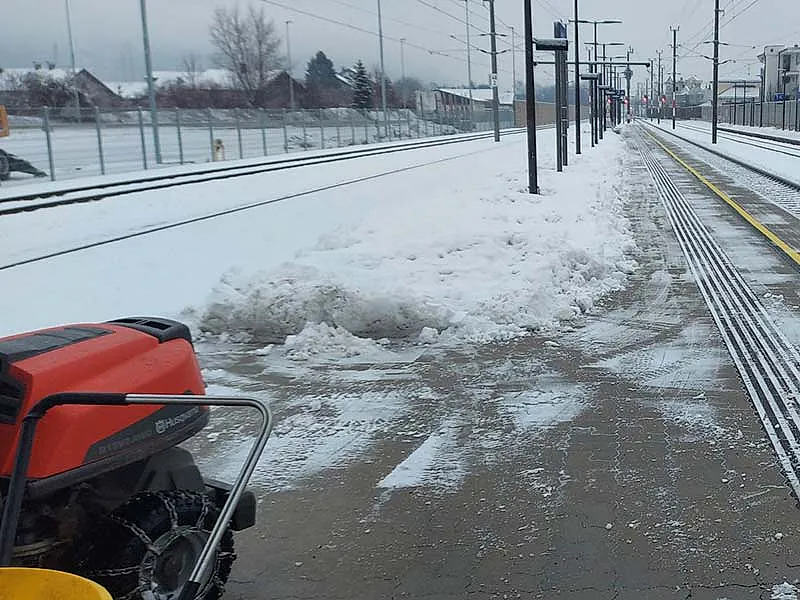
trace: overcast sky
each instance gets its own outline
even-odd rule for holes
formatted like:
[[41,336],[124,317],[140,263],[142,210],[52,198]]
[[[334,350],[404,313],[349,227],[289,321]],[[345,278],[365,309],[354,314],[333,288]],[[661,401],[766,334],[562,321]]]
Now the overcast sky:
[[[581,19],[622,19],[625,24],[599,26],[600,41],[623,42],[634,48],[636,60],[650,59],[661,49],[671,71],[670,25],[679,25],[679,74],[711,79],[711,63],[697,54],[712,55],[712,46],[697,44],[711,38],[714,0],[580,0]],[[446,86],[466,83],[465,0],[382,0],[386,71],[393,80],[401,76],[400,38],[405,38],[405,73]],[[322,48],[338,68],[362,59],[369,68],[378,65],[377,0],[252,0],[263,5],[276,24],[281,38],[285,38],[286,21],[291,19],[290,34],[294,75],[301,78],[310,55]],[[138,0],[70,0],[78,63],[106,79],[114,81],[141,79],[144,70]],[[733,45],[721,48],[721,59],[737,59],[720,67],[723,77],[759,77],[757,55],[766,43],[800,44],[800,0],[720,0],[725,11],[720,39]],[[0,67],[26,67],[36,60],[53,60],[60,66],[69,66],[65,0],[3,0],[2,13],[3,33],[0,37]],[[247,6],[246,0],[148,0],[148,16],[155,69],[180,70],[181,58],[190,53],[200,54],[203,67],[213,67],[207,29],[215,6]],[[523,78],[523,0],[496,0],[499,32],[507,35],[498,43],[500,51],[511,46],[510,26],[517,31],[516,67],[519,80]],[[535,35],[552,38],[553,20],[573,18],[574,0],[534,0]],[[487,49],[488,5],[478,0],[468,0],[471,17],[471,41],[474,46]],[[472,53],[473,82],[488,83],[489,57],[475,49]],[[511,51],[499,56],[501,88],[510,89],[512,68]],[[552,81],[549,66],[537,69],[537,83]],[[593,35],[590,25],[581,28],[581,45]],[[646,78],[641,68],[636,72],[635,80]],[[626,48],[608,48],[616,55]]]

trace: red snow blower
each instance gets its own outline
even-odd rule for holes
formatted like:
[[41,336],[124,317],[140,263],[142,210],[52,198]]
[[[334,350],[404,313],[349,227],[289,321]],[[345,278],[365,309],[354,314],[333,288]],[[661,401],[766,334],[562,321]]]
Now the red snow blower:
[[[273,421],[267,407],[255,399],[206,396],[189,329],[181,323],[158,318],[126,318],[107,323],[70,325],[0,339],[0,567],[15,566],[46,568],[74,573],[100,583],[118,600],[214,600],[221,596],[235,557],[232,534],[255,524],[256,497],[245,489],[269,435]],[[239,475],[232,485],[203,478],[190,452],[177,446],[202,430],[209,420],[209,406],[250,407],[260,411],[262,425]]]

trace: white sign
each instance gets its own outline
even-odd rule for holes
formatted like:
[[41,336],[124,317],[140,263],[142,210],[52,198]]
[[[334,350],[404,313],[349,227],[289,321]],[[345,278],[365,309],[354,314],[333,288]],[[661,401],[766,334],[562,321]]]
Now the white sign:
[[497,86],[498,81],[498,77],[496,73],[492,73],[490,76],[490,85],[492,88],[496,88]]

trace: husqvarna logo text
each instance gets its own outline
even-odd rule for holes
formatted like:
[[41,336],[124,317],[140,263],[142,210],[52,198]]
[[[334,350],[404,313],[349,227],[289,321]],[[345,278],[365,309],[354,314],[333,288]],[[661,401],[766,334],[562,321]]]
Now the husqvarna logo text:
[[193,407],[185,412],[170,418],[159,419],[155,421],[155,432],[160,435],[165,433],[169,430],[180,426],[200,413],[200,407]]

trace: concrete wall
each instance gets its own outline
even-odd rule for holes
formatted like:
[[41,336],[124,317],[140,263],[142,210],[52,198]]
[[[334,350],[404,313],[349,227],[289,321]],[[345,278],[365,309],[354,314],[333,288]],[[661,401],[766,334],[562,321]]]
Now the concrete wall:
[[[555,104],[536,101],[536,112],[537,126],[554,124],[556,115]],[[516,100],[515,105],[515,123],[517,127],[525,127],[527,123],[527,106],[525,101]],[[581,109],[582,119],[587,119],[589,114],[589,107],[582,104]],[[573,104],[568,107],[570,121],[574,123],[575,113],[575,108]]]

